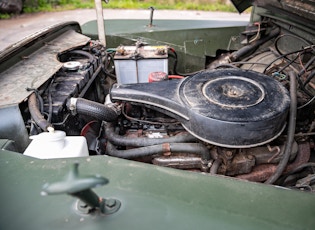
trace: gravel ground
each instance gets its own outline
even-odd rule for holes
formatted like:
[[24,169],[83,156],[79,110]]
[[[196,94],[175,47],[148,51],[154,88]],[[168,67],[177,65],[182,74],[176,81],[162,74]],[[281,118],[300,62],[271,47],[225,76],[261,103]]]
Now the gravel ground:
[[[39,13],[20,15],[10,19],[0,20],[0,51],[6,47],[39,30],[51,25],[66,21],[76,21],[83,25],[86,21],[96,20],[96,14],[94,9],[82,9],[78,10],[57,12]],[[154,19],[178,19],[201,20],[225,20],[248,21],[250,16],[249,14],[243,14],[219,12],[191,11],[158,10],[154,10]],[[148,19],[149,22],[150,10],[130,10],[108,9],[103,10],[104,19]]]

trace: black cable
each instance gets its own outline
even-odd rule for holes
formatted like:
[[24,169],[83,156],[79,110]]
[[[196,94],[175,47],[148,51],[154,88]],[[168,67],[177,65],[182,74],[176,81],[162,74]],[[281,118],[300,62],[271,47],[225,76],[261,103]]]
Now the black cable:
[[315,100],[315,96],[313,96],[309,101],[302,105],[297,108],[299,110],[307,106]]
[[[289,55],[305,51],[310,48],[305,48],[303,49],[302,49],[294,51],[289,52],[281,55],[273,60],[269,63],[268,63],[263,72],[265,74],[267,70],[272,64],[278,60],[279,60]],[[313,44],[312,46],[314,46]]]
[[173,52],[172,53],[174,56],[174,61],[173,70],[174,74],[178,75],[177,70],[178,56],[175,50],[176,49],[170,48],[169,49],[169,50]]
[[[304,42],[308,45],[312,46],[313,44],[312,42],[308,41],[305,39],[295,35],[291,34],[283,34],[279,36],[275,39],[274,44],[275,47],[277,51],[281,56],[282,54],[283,53],[279,50],[278,43],[280,39],[287,36],[295,38]],[[315,51],[314,48],[313,49],[312,47],[313,51]]]
[[265,63],[253,62],[240,61],[236,62],[232,62],[228,64],[233,64],[238,65],[238,64],[242,65],[246,64],[261,65],[268,65]]
[[296,76],[295,74],[293,71],[289,72],[290,82],[290,109],[289,118],[288,129],[287,138],[286,142],[283,156],[279,163],[275,172],[267,181],[264,182],[267,184],[272,184],[280,177],[288,163],[291,153],[294,140],[295,128],[296,124],[297,104],[297,99],[296,80]]
[[49,107],[48,112],[48,116],[47,118],[48,122],[51,122],[52,116],[53,106],[52,97],[51,88],[54,81],[54,79],[52,79],[49,85],[48,92],[48,103]]
[[[262,54],[268,52],[268,55],[265,56],[271,55],[270,54],[270,48],[268,47],[266,48],[265,48],[259,51],[256,51],[256,52],[252,54],[247,57],[243,58],[242,61],[245,62],[259,55],[260,54]],[[264,56],[260,58],[266,57]]]
[[[257,52],[257,55],[252,56],[254,57],[258,57],[256,56],[260,54],[267,53],[259,57],[260,60],[267,57],[271,55],[275,55],[270,51],[270,47],[267,51],[261,52]],[[254,69],[255,64],[251,64],[251,65],[248,69],[248,70],[252,70],[253,67]],[[246,62],[246,60],[241,60],[244,62]],[[264,65],[267,65],[265,62]],[[255,52],[254,54],[256,54]],[[247,60],[249,60],[248,58]]]
[[308,76],[303,85],[304,86],[306,86],[315,76],[315,71],[312,71]]
[[300,76],[302,76],[311,65],[315,60],[315,54],[305,65],[303,69],[297,74]]
[[173,71],[175,75],[185,76],[183,77],[185,77],[194,75],[203,71],[205,70],[195,71],[197,72],[183,73],[179,73],[177,70],[178,56],[176,51],[174,50],[176,49],[170,48],[169,47],[170,52],[171,50],[174,55],[175,60],[174,63]]
[[213,69],[227,68],[239,68],[235,66],[234,65],[229,63],[230,64],[224,63],[226,64],[220,64],[214,67],[216,68]]
[[315,167],[315,162],[307,162],[309,163],[305,163],[301,165],[300,165],[297,167],[286,173],[286,176],[293,174],[300,171],[301,170],[307,167]]
[[291,65],[291,64],[295,62],[295,61],[299,56],[301,54],[297,53],[299,54],[293,59],[288,62],[285,66],[281,67],[278,71],[280,73],[285,69]]
[[101,69],[104,74],[109,77],[113,80],[116,80],[117,79],[116,75],[113,74],[107,71],[103,65],[101,68]]
[[277,36],[280,32],[280,30],[279,28],[275,28],[267,35],[266,36],[259,39],[250,44],[245,46],[229,55],[229,60],[233,62],[239,60],[243,57],[247,55],[252,53],[254,51],[261,45]]

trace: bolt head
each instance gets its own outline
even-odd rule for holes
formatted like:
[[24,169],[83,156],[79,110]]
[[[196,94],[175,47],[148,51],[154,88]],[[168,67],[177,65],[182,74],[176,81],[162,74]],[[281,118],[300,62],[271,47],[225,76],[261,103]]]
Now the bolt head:
[[116,204],[116,200],[114,199],[108,199],[105,201],[105,205],[110,208],[114,207]]

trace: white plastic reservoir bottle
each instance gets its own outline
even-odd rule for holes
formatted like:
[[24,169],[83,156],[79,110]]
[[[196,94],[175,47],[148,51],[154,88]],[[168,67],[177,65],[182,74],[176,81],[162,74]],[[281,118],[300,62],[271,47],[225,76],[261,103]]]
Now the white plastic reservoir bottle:
[[25,155],[41,159],[67,158],[88,156],[89,155],[86,141],[85,137],[81,136],[66,136],[66,133],[63,131],[56,130],[53,132],[44,132],[37,135],[29,136],[32,141],[23,154]]

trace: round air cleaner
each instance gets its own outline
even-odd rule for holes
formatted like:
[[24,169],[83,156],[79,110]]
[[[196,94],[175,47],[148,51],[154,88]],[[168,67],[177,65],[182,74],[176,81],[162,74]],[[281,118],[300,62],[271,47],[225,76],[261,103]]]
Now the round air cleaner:
[[256,72],[236,69],[228,69],[226,70],[219,70],[200,73],[184,80],[180,86],[179,91],[180,98],[190,111],[190,121],[183,124],[188,131],[199,138],[207,142],[226,147],[251,147],[260,145],[269,142],[281,134],[285,126],[287,114],[289,108],[290,102],[288,91],[277,81],[265,75]]
[[128,101],[140,104],[160,111],[179,120],[187,131],[198,138],[206,142],[220,146],[244,148],[256,146],[269,142],[279,136],[285,127],[286,119],[290,104],[290,99],[288,91],[277,81],[263,74],[252,71],[237,69],[226,69],[224,70],[218,70],[201,72],[193,76],[180,80],[161,81],[159,82],[123,85],[114,85],[111,90],[110,94],[113,101]]

